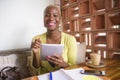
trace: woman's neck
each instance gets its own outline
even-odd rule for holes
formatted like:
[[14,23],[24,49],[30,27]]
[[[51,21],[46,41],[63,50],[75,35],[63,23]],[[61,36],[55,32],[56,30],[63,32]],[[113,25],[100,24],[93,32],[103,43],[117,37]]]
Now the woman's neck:
[[47,32],[46,39],[46,43],[53,44],[60,44],[61,42],[61,32],[59,31],[53,31],[51,32]]
[[57,37],[61,36],[61,32],[58,30],[56,31],[48,31],[47,34],[47,38],[49,38],[53,39]]

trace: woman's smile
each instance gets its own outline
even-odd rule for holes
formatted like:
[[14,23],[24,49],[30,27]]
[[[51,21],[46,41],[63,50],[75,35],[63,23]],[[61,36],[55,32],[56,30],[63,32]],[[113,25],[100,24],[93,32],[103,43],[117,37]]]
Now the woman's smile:
[[51,27],[56,25],[56,22],[48,22],[48,27]]

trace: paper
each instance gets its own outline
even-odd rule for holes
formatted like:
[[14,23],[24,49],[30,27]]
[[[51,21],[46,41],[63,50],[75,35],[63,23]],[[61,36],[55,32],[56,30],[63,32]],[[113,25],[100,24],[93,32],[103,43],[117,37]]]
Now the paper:
[[[52,74],[53,80],[104,80],[102,79],[101,78],[97,76],[91,75],[80,74],[80,71],[84,69],[82,68],[75,68],[77,69],[73,69],[67,70],[61,69],[54,72],[52,72]],[[38,76],[38,79],[41,80],[50,80],[50,74],[49,73],[42,75]]]
[[64,70],[64,72],[68,75],[74,80],[104,80],[100,78],[100,77],[92,75],[80,74],[80,71],[85,69],[81,68],[75,68],[77,69]]
[[[53,80],[74,80],[62,71],[64,70],[57,70],[59,71],[52,72],[52,74]],[[48,73],[46,74],[45,74],[38,76],[38,79],[41,80],[50,80],[50,74]]]
[[64,47],[64,45],[62,44],[41,44],[41,57],[42,59],[46,59],[47,56],[53,56],[55,54],[62,54]]
[[102,80],[100,79],[96,76],[88,75],[84,75],[83,78],[83,80]]

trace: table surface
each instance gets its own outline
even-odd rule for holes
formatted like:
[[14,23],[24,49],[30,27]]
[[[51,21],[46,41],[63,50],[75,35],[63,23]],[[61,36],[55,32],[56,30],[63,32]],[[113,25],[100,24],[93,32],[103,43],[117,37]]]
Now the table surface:
[[[101,60],[107,65],[105,67],[101,68],[95,68],[87,67],[85,63],[82,63],[78,65],[71,66],[67,68],[64,69],[67,69],[80,68],[81,67],[85,69],[99,70],[104,70],[106,72],[106,76],[99,76],[105,80],[120,80],[120,61],[118,60],[104,59],[105,60]],[[23,79],[21,80],[38,80],[37,77],[38,76],[34,76],[32,77],[31,77]]]

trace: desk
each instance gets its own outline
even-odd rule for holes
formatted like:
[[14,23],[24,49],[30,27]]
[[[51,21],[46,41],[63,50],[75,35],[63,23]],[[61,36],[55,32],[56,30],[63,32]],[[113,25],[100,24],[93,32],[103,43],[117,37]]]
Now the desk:
[[[106,72],[106,76],[99,76],[105,80],[120,80],[120,61],[119,60],[115,60],[105,59],[106,60],[102,60],[105,62],[106,66],[102,68],[91,68],[86,66],[85,63],[84,63],[77,65],[71,66],[67,68],[64,69],[68,69],[79,68],[81,67],[85,69],[93,69],[94,70],[95,69],[100,70],[104,70]],[[23,79],[21,80],[37,80],[37,78],[38,77],[34,76],[32,77],[31,77]]]

